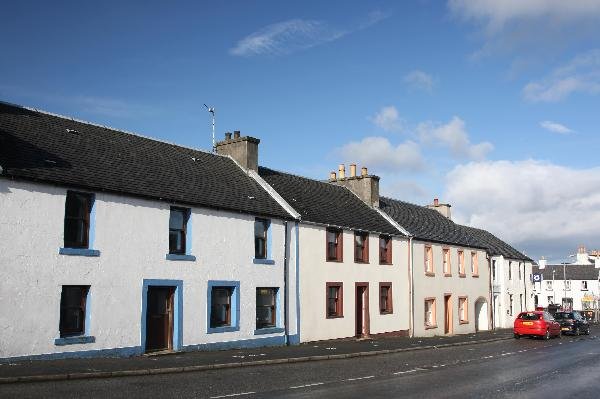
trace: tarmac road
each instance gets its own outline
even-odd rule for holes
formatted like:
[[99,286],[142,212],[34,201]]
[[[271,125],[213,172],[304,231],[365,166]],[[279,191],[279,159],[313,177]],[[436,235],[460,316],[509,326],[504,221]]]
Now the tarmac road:
[[133,399],[154,397],[203,398],[379,398],[413,397],[424,398],[524,398],[561,397],[600,398],[598,379],[600,372],[600,339],[594,330],[590,336],[568,337],[546,341],[528,339],[500,341],[468,346],[460,346],[346,359],[224,369],[200,372],[133,377],[11,384],[0,386],[0,397],[89,398],[120,397]]

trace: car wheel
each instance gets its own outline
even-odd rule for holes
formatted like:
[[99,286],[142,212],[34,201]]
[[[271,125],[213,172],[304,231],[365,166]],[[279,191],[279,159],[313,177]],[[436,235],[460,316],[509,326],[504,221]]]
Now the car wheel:
[[546,331],[543,337],[544,340],[549,340],[550,336],[550,334],[549,330],[546,330]]
[[579,327],[576,327],[574,334],[577,336],[581,335],[580,334],[580,330]]
[[514,334],[514,338],[516,339],[520,339],[521,337],[519,334],[515,333]]

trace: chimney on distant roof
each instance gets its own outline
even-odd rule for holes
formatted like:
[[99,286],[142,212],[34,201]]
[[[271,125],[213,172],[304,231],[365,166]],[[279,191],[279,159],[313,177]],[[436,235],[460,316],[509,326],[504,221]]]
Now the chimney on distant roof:
[[221,155],[228,155],[246,169],[258,171],[258,147],[260,140],[256,138],[248,136],[241,137],[239,130],[233,132],[233,140],[230,132],[225,133],[225,140],[216,143],[216,152]]
[[436,210],[444,216],[449,219],[451,219],[451,213],[450,209],[451,205],[450,204],[440,203],[438,198],[433,199],[433,204],[425,206],[427,207],[427,208]]
[[539,268],[544,270],[547,265],[547,260],[546,260],[543,255],[542,257],[538,262]]
[[334,172],[331,173],[329,182],[338,185],[343,186],[349,189],[363,201],[370,206],[379,207],[379,177],[374,175],[368,175],[366,166],[362,168],[360,177],[356,175],[356,164],[350,164],[350,176],[345,178],[345,164],[340,164],[337,179]]

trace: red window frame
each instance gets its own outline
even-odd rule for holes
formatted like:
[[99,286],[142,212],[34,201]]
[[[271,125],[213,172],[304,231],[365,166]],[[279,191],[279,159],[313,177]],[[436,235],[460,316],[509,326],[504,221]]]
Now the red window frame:
[[392,237],[387,235],[379,235],[379,264],[391,265],[393,263],[392,259]]
[[379,302],[380,314],[393,314],[393,305],[392,282],[379,282]]
[[[326,318],[338,318],[343,317],[343,282],[326,282],[326,291],[325,295],[326,301],[325,306],[326,314]],[[334,293],[334,296],[329,294]],[[332,313],[329,311],[333,309]]]
[[[359,231],[355,231],[354,236],[354,259],[355,263],[369,263],[369,233]],[[362,239],[362,246],[358,244]]]
[[339,262],[343,262],[343,230],[334,228],[326,228],[326,261]]

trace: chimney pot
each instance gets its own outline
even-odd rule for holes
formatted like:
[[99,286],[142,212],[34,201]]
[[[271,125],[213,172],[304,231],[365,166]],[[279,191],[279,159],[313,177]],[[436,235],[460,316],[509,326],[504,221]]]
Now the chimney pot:
[[356,177],[356,164],[351,164],[350,167],[350,176],[352,177]]
[[234,131],[234,139],[240,138],[240,132],[241,131],[238,130]]
[[335,181],[336,179],[336,172],[334,171],[333,170],[330,174],[330,179],[331,181]]
[[225,135],[225,140],[227,141],[231,140],[231,134],[232,136],[231,132],[226,132]]
[[345,166],[344,164],[340,164],[338,170],[339,168],[339,177],[340,179],[344,179],[345,177]]
[[362,176],[366,176],[368,175],[368,171],[367,167],[362,167],[361,170],[361,174]]
[[433,202],[434,206],[439,206],[439,199],[437,198],[435,198]]

